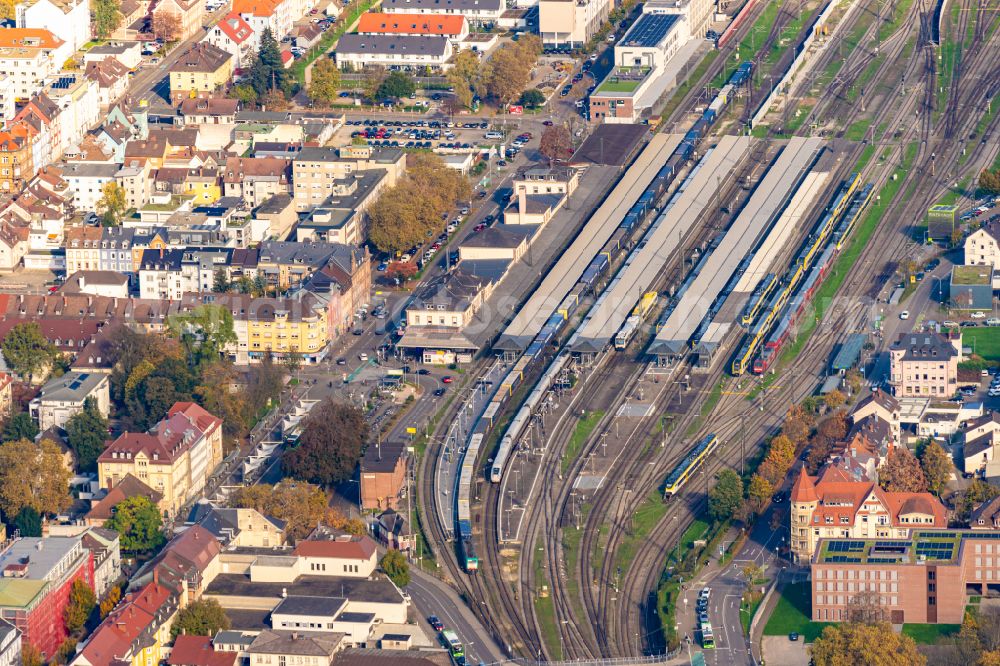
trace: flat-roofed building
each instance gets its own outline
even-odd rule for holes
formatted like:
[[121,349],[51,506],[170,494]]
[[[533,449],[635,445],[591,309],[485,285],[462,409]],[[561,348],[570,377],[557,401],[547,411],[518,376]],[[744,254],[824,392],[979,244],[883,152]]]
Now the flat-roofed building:
[[578,48],[590,41],[607,20],[613,3],[608,0],[538,0],[538,28],[544,46],[554,48]]

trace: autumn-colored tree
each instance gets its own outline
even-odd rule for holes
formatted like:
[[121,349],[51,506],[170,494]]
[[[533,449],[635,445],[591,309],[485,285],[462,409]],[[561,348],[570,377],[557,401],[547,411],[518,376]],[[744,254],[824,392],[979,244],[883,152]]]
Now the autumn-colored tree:
[[333,103],[337,98],[341,80],[340,70],[330,57],[323,56],[312,66],[311,75],[308,91],[309,98],[315,103],[321,106],[327,106]]
[[787,437],[797,446],[803,444],[807,439],[810,433],[814,420],[813,415],[808,412],[800,406],[794,405],[788,409],[782,429],[782,433]]
[[983,193],[992,194],[1000,194],[1000,169],[993,170],[985,169],[979,174],[978,184],[979,188]]
[[848,425],[846,416],[844,412],[840,411],[829,416],[820,422],[817,426],[817,434],[828,438],[833,441],[842,440],[846,435],[848,431]]
[[402,282],[408,281],[414,278],[418,271],[415,262],[404,262],[396,261],[390,263],[386,270],[386,276],[392,279],[398,279]]
[[759,474],[754,474],[751,478],[748,487],[748,499],[751,510],[756,514],[761,514],[773,495],[773,486],[769,481]]
[[68,603],[64,609],[63,618],[66,629],[71,635],[81,630],[97,603],[94,591],[85,580],[78,578],[71,585]]
[[540,142],[539,151],[546,158],[550,164],[557,160],[564,159],[569,156],[572,150],[572,142],[568,129],[562,125],[552,125],[545,128],[541,136]]
[[460,107],[470,107],[477,87],[480,83],[480,57],[470,49],[466,49],[459,52],[453,59],[451,68],[446,74],[447,81],[454,90],[453,98],[459,103]]
[[851,394],[856,395],[862,390],[864,383],[863,375],[856,368],[852,368],[846,372],[844,380]]
[[15,19],[16,12],[15,8],[16,4],[15,0],[0,0],[0,18],[11,20]]
[[847,610],[847,621],[871,625],[887,621],[885,608],[881,605],[879,594],[875,592],[863,591],[851,596],[848,601]]
[[61,449],[52,440],[44,439],[39,443],[23,440],[8,442],[0,445],[0,508],[6,516],[16,516],[24,506],[29,506],[43,515],[56,514],[68,508],[73,501],[69,493],[70,470],[65,466]]
[[177,41],[182,35],[182,22],[181,17],[177,12],[165,9],[158,11],[154,11],[153,18],[153,29],[154,35],[165,43],[169,43]]
[[927,490],[927,481],[918,461],[909,450],[899,445],[892,450],[879,472],[879,485],[885,490],[892,492],[923,492]]
[[826,627],[821,635],[813,644],[809,651],[816,666],[854,666],[858,664],[876,664],[918,666],[924,666],[927,662],[926,657],[919,652],[913,639],[903,634],[897,634],[888,623],[871,624],[845,623]]
[[362,73],[362,92],[367,99],[372,100],[376,98],[377,92],[387,74],[385,69],[380,66],[375,65],[365,67]]
[[331,527],[356,536],[362,536],[368,534],[368,528],[364,521],[358,518],[349,518],[345,516],[338,510],[334,508],[329,508],[326,515],[325,522]]
[[329,486],[342,482],[353,474],[367,440],[368,426],[363,413],[356,407],[328,399],[312,407],[310,412],[303,420],[303,430],[296,445],[286,450],[282,455],[282,468],[286,475],[296,478],[302,478],[312,483]]
[[755,586],[759,585],[763,582],[765,574],[765,568],[752,561],[743,566],[741,573],[746,589],[748,593],[752,592]]
[[21,654],[21,666],[42,666],[44,662],[44,657],[40,650],[32,644],[26,641],[22,643]]
[[263,484],[236,489],[230,496],[230,505],[239,508],[253,508],[265,515],[272,516],[286,522],[286,533],[293,538],[303,538],[320,524],[327,515],[328,497],[321,489],[314,485],[292,479],[286,479],[274,486]]
[[956,518],[961,521],[968,521],[970,514],[974,508],[1000,495],[1000,487],[999,487],[977,478],[963,491],[959,493],[959,495],[955,503],[956,509]]
[[230,388],[237,377],[236,370],[228,360],[218,360],[204,366],[201,371],[201,380],[195,391],[199,404],[212,414],[222,419],[224,432],[230,437],[241,438],[247,435],[252,416],[246,399],[247,395],[244,391],[235,391]]
[[835,389],[824,395],[824,403],[827,407],[829,409],[833,410],[838,409],[844,405],[847,400],[845,395],[839,389]]
[[785,435],[781,434],[773,438],[769,446],[767,457],[773,459],[778,465],[786,470],[791,466],[795,459],[796,448],[794,443]]
[[535,40],[522,38],[518,42],[505,44],[499,48],[489,60],[482,66],[482,75],[485,91],[500,105],[505,107],[517,99],[529,83],[532,69],[537,58]]
[[119,602],[121,599],[121,587],[115,584],[109,591],[105,597],[100,603],[99,607],[100,613],[100,617],[102,620],[107,617]]
[[767,480],[773,486],[778,486],[787,472],[787,468],[781,465],[774,458],[766,457],[761,463],[757,470],[757,474]]
[[102,196],[97,203],[96,210],[101,214],[102,222],[102,226],[109,227],[119,225],[128,207],[127,194],[124,188],[115,181],[109,181],[101,187]]
[[950,480],[954,472],[954,467],[951,457],[936,441],[931,441],[924,449],[920,461],[927,483],[928,490],[940,496],[942,491]]

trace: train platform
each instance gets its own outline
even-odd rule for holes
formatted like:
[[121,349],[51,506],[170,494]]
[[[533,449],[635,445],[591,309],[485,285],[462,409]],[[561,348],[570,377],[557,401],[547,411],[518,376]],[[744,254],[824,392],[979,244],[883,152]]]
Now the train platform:
[[727,178],[745,159],[754,140],[749,137],[723,136],[713,149],[707,152],[687,186],[676,194],[609,286],[591,309],[579,331],[572,351],[584,355],[592,355],[602,352],[620,329],[642,295],[648,291],[703,213],[715,198],[720,181]]
[[[795,138],[790,141],[758,184],[748,201],[719,244],[708,257],[702,269],[670,312],[647,351],[662,363],[686,355],[689,349],[689,341],[710,312],[713,305],[733,278],[749,253],[758,243],[799,188],[805,176],[815,163],[824,144],[823,138]],[[709,331],[711,344],[715,344],[725,336],[725,326],[718,326]],[[769,253],[775,253],[775,248],[761,246]],[[711,351],[711,347],[705,347],[706,353]]]
[[[524,350],[572,288],[590,260],[603,247],[628,211],[656,175],[659,168],[665,163],[682,139],[680,135],[656,134],[586,223],[586,225],[545,275],[541,283],[524,303],[519,306],[509,300],[510,290],[504,289],[502,294],[495,294],[498,298],[507,297],[507,313],[516,308],[516,314],[493,345],[493,350],[518,353]],[[608,167],[602,167],[605,177],[609,177]],[[498,305],[487,308],[496,313]],[[587,176],[596,170],[592,166]]]

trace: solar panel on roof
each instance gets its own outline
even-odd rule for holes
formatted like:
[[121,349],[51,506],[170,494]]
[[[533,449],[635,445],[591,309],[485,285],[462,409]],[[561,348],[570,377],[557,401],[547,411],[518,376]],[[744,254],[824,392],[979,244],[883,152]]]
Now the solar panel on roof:
[[654,47],[662,41],[678,19],[678,15],[670,14],[644,14],[625,36],[620,45],[625,46]]

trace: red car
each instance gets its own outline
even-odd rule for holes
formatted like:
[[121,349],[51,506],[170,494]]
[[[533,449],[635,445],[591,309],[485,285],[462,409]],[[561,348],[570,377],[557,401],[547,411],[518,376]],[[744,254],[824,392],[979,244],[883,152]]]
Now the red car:
[[450,376],[445,376],[440,380],[445,384],[449,384],[453,382],[453,378]]

